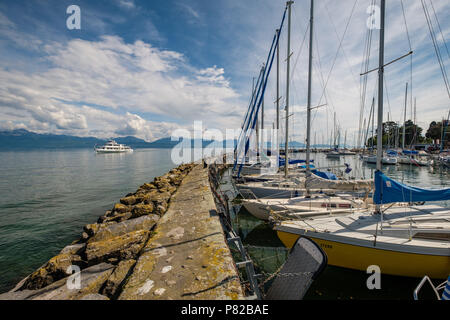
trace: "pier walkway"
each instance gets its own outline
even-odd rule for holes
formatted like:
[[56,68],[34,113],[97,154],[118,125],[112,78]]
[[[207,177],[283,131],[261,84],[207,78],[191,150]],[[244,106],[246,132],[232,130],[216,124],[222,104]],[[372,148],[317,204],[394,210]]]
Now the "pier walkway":
[[225,239],[221,223],[209,184],[208,170],[201,165],[197,165],[184,179],[177,191],[172,197],[168,211],[159,221],[152,236],[147,243],[124,287],[119,299],[212,299],[240,299],[244,298],[237,271]]

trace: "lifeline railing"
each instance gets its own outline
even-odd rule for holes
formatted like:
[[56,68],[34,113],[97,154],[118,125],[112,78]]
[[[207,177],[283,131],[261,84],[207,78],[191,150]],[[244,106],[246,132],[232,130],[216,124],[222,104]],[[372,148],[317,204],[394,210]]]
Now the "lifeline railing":
[[[419,300],[418,295],[420,291],[424,284],[428,281],[438,300],[450,300],[450,275],[447,280],[435,287],[431,280],[428,276],[424,276],[421,281],[417,287],[414,291],[413,296],[414,296],[414,300]],[[439,293],[440,290],[444,290],[441,297]]]
[[252,260],[246,251],[239,236],[235,232],[232,226],[229,202],[229,198],[226,193],[220,190],[220,182],[221,176],[225,170],[226,166],[219,167],[216,163],[208,165],[209,178],[213,194],[218,208],[219,214],[225,226],[224,231],[229,244],[234,243],[236,246],[243,260],[239,262],[234,262],[237,268],[245,267],[248,281],[253,294],[247,297],[247,299],[262,299],[262,295],[258,283],[258,277],[261,276],[256,274],[253,261]]

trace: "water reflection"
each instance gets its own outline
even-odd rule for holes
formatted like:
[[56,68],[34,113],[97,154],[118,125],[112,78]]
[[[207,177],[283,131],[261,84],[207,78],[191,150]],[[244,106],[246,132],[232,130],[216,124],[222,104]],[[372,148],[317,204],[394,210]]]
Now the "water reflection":
[[68,244],[80,236],[84,225],[93,222],[123,196],[134,191],[141,185],[166,172],[176,166],[171,160],[171,149],[139,149],[132,153],[122,154],[97,154],[91,149],[79,149],[75,150],[52,150],[0,152],[0,211],[0,292],[6,291],[25,276],[32,272]]

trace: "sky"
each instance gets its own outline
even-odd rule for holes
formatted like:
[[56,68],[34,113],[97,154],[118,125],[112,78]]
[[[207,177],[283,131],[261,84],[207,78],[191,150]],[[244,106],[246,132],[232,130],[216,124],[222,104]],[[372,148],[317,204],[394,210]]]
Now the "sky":
[[[1,0],[0,8],[0,129],[9,130],[21,128],[36,132],[98,137],[103,138],[131,135],[150,141],[169,136],[178,128],[192,129],[194,121],[203,121],[203,129],[236,129],[241,126],[249,103],[252,84],[267,56],[275,30],[279,27],[286,1],[262,0],[188,0],[36,1]],[[312,105],[327,105],[313,110],[312,143],[328,142],[332,134],[334,113],[341,133],[341,142],[347,135],[347,144],[354,144],[360,124],[361,96],[361,69],[367,32],[368,7],[373,0],[315,0],[313,44]],[[414,54],[385,67],[384,117],[402,123],[405,103],[405,86],[408,81],[407,120],[412,118],[415,103],[417,124],[426,130],[430,122],[447,116],[450,104],[420,0],[391,0],[386,2],[385,63],[414,50]],[[298,0],[292,5],[290,99],[290,125],[291,139],[304,142],[306,129],[306,99],[307,93],[309,0]],[[426,0],[436,30],[438,43],[446,70],[450,65],[446,40],[450,38],[450,3],[446,0]],[[275,120],[276,70],[274,66],[270,75],[265,99],[265,127],[272,127]],[[282,110],[285,104],[287,37],[285,24],[280,41],[280,93]],[[376,71],[368,75],[364,112],[361,119],[368,119],[371,99],[376,95]],[[71,4],[80,7],[81,29],[68,29],[66,23],[71,14],[65,11]],[[373,31],[369,70],[378,66],[378,29]],[[440,24],[434,20],[433,7]],[[283,109],[281,123],[285,121]]]

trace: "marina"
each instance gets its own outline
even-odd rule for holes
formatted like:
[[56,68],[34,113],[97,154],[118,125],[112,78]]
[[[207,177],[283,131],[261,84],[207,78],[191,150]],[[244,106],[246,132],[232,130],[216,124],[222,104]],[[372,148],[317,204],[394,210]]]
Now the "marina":
[[[252,149],[258,155],[257,160],[263,163],[263,150],[265,143],[258,136],[259,117],[263,118],[263,104],[267,78],[272,66],[274,55],[272,48],[278,46],[279,32],[283,25],[287,10],[288,14],[286,84],[286,115],[284,151],[284,175],[261,182],[241,182],[245,176],[235,186],[242,199],[241,204],[256,218],[270,222],[285,247],[292,248],[304,238],[311,239],[326,252],[328,265],[362,271],[374,268],[385,275],[408,277],[446,279],[449,275],[450,266],[449,209],[443,206],[423,205],[429,201],[441,201],[450,200],[450,188],[438,189],[424,189],[404,184],[386,176],[383,172],[387,166],[407,165],[427,168],[432,162],[422,158],[431,156],[425,152],[418,158],[419,151],[406,150],[405,136],[408,83],[406,83],[404,120],[402,136],[402,149],[399,153],[384,145],[384,130],[386,125],[383,121],[384,85],[384,67],[410,55],[412,51],[386,64],[384,59],[385,43],[385,22],[386,2],[381,0],[381,17],[378,45],[378,67],[359,74],[367,78],[368,72],[377,71],[377,106],[373,96],[368,124],[372,121],[372,136],[367,141],[369,125],[364,140],[364,148],[359,158],[366,165],[375,165],[372,186],[369,181],[347,179],[344,174],[335,175],[315,169],[317,161],[312,166],[311,155],[311,96],[312,80],[314,1],[310,1],[307,103],[305,164],[296,168],[290,168],[288,164],[298,162],[289,157],[289,106],[291,10],[292,1],[287,2],[280,28],[276,32],[266,64],[268,68],[259,84],[259,89],[254,94],[242,127],[249,131],[256,129],[256,142]],[[249,150],[249,138],[242,138],[235,149],[237,156],[233,167],[239,179],[245,158]],[[346,153],[339,150],[340,131],[336,123],[336,113],[334,113],[334,148],[325,153],[327,159],[339,160]],[[366,187],[365,197],[354,193],[362,186]],[[289,172],[296,172],[301,167],[303,174],[290,177]],[[374,132],[375,109],[377,109],[377,128]],[[351,171],[349,163],[345,163],[347,174]],[[414,128],[414,135],[409,143],[418,138]],[[366,142],[370,148],[365,156]],[[359,133],[361,139],[365,127]],[[440,150],[442,153],[444,145],[442,141]],[[390,143],[389,131],[386,142]],[[274,145],[279,146],[280,141],[276,141]],[[335,189],[332,194],[329,189]]]
[[[236,300],[255,303],[260,313],[269,314],[259,303],[275,300],[450,300],[450,113],[444,91],[450,100],[450,88],[445,69],[450,56],[432,0],[419,0],[422,7],[407,6],[425,15],[420,28],[434,46],[415,46],[417,22],[405,13],[404,1],[394,4],[385,0],[370,0],[367,8],[355,1],[340,19],[339,34],[328,10],[329,3],[309,0],[278,2],[276,18],[263,22],[271,27],[263,46],[241,74],[239,95],[220,66],[206,67],[188,59],[205,60],[202,54],[190,56],[150,44],[146,38],[130,39],[104,35],[88,52],[97,52],[97,65],[84,66],[85,71],[111,72],[97,89],[120,79],[120,84],[96,101],[63,100],[58,94],[68,90],[55,90],[50,99],[65,104],[65,112],[50,107],[52,124],[37,124],[44,116],[43,106],[28,113],[34,118],[23,124],[14,119],[0,123],[8,129],[0,132],[0,163],[0,193],[6,195],[0,198],[0,300],[143,300],[147,301]],[[65,67],[56,54],[68,55],[77,48],[88,48],[93,39],[70,40],[71,49],[55,48],[51,59],[57,80]],[[189,303],[180,308],[180,315],[214,315],[223,310]],[[421,73],[432,72],[437,99],[430,99],[430,90]],[[364,52],[347,56],[349,37]],[[121,2],[122,11],[142,9],[132,2]],[[199,21],[200,16],[192,7],[177,5]],[[403,28],[387,22],[396,13]],[[334,45],[325,55],[321,38]],[[116,67],[101,65],[100,61],[112,59]],[[324,21],[334,28],[326,32]],[[237,310],[227,305],[225,313]],[[331,74],[336,66],[340,76]],[[0,101],[14,101],[10,96]],[[64,114],[72,119],[58,119]]]
[[[267,279],[275,274],[287,259],[289,253],[288,248],[293,242],[279,236],[278,232],[271,223],[253,217],[239,202],[238,197],[234,202],[232,195],[239,196],[233,186],[231,168],[223,173],[219,190],[230,197],[229,202],[232,214],[231,219],[233,228],[238,236],[242,239],[243,245],[254,264],[256,272],[264,275],[263,279]],[[412,293],[420,279],[413,277],[382,275],[383,286],[381,290],[369,291],[365,286],[365,282],[368,276],[366,272],[333,265],[329,263],[323,272],[312,284],[304,299],[412,299]],[[387,166],[386,173],[390,176],[409,184],[421,185],[425,187],[429,185],[438,186],[445,188],[448,184],[450,172],[443,168],[408,166]],[[340,160],[350,163],[353,168],[352,172],[358,178],[372,178],[375,172],[375,166],[365,164],[356,156],[349,155]],[[318,153],[314,155],[315,162],[321,166],[335,163],[328,160],[325,153]],[[235,246],[230,246],[231,253],[236,261],[241,261],[240,254]],[[336,218],[346,220],[346,214],[336,214]],[[445,207],[449,205],[447,201],[438,202]],[[373,231],[371,235],[367,235],[373,244]],[[246,275],[241,275],[241,280],[244,284]],[[268,289],[271,281],[263,285]],[[419,268],[415,266],[412,271],[417,272]],[[420,209],[427,206],[416,206]],[[300,153],[299,158],[305,155]],[[137,155],[146,153],[138,152]],[[405,231],[407,237],[409,232]],[[283,241],[287,242],[287,247]]]

